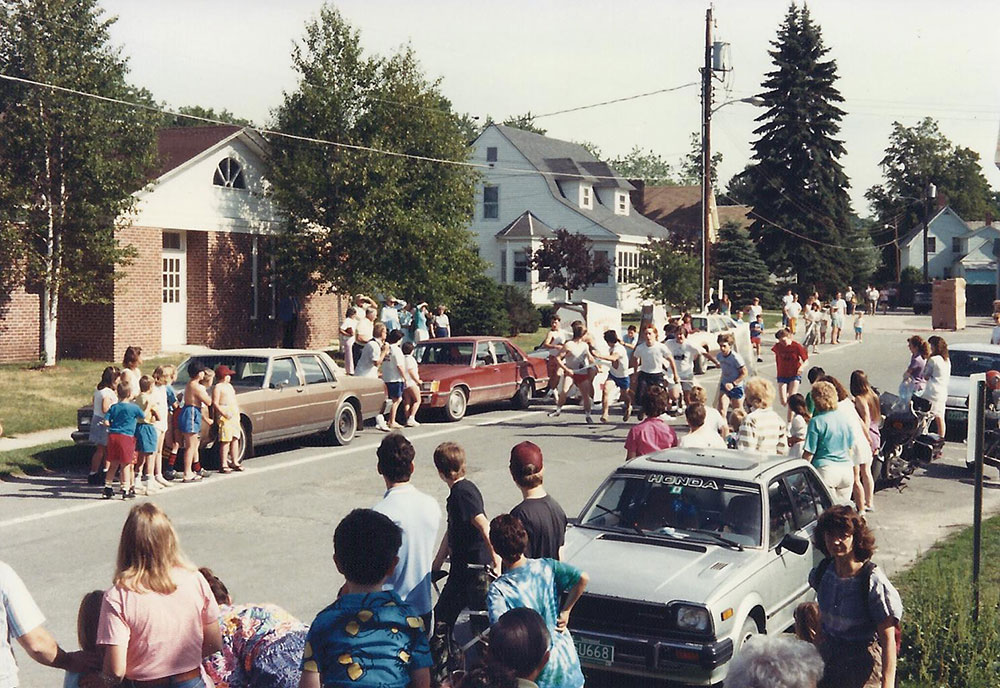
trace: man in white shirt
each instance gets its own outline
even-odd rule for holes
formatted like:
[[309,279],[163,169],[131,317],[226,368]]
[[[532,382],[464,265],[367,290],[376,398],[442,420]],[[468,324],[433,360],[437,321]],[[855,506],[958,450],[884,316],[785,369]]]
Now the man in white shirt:
[[344,356],[344,368],[347,375],[354,375],[354,361],[353,350],[358,323],[356,317],[357,309],[351,305],[346,311],[344,320],[341,323],[339,329],[340,349]]
[[847,310],[847,303],[842,296],[842,292],[837,292],[836,297],[831,305],[831,344],[838,344],[843,326]]
[[866,295],[868,315],[875,315],[880,294],[878,289],[873,285],[869,285]]
[[388,517],[402,530],[402,543],[398,553],[398,564],[385,583],[384,588],[393,590],[424,619],[424,629],[431,630],[432,593],[431,570],[436,550],[438,533],[441,520],[441,508],[434,498],[418,490],[410,481],[414,468],[415,451],[412,444],[400,433],[392,433],[384,438],[377,451],[379,473],[384,479],[386,491],[381,501],[372,508]]
[[[364,344],[356,366],[355,375],[361,377],[368,377],[377,379],[379,375],[379,369],[383,361],[389,352],[389,346],[385,344],[386,336],[386,328],[383,323],[379,322],[373,324],[373,337]],[[379,430],[390,431],[383,412],[376,416],[375,424]]]
[[792,289],[789,288],[786,293],[782,298],[782,323],[783,327],[787,327],[788,324],[787,319],[785,312],[786,307],[794,300]]
[[689,404],[685,410],[685,414],[689,428],[689,433],[682,437],[679,444],[680,448],[710,448],[727,449],[726,443],[716,429],[706,425],[706,407],[702,404]]
[[79,652],[67,653],[60,647],[55,639],[44,627],[45,618],[16,572],[4,562],[0,562],[0,688],[16,688],[18,684],[18,669],[11,642],[15,638],[30,657],[40,664],[67,671],[78,672],[98,668],[100,664],[99,658],[89,653]]
[[673,358],[676,366],[678,380],[683,396],[684,404],[690,404],[690,391],[694,383],[695,367],[696,362],[703,352],[688,341],[686,332],[682,329],[677,329],[674,339],[668,339],[665,343]]
[[373,336],[373,329],[378,311],[373,307],[367,307],[364,311],[363,316],[357,318],[357,326],[355,330],[355,340],[353,346],[353,352],[355,371],[357,375],[356,369],[365,344],[369,342]]
[[406,304],[401,304],[391,295],[386,297],[380,315],[380,321],[385,324],[388,332],[400,329],[399,308]]
[[852,315],[854,310],[855,302],[855,293],[852,286],[848,286],[844,296],[846,303],[846,311],[847,315]]
[[794,295],[792,301],[785,306],[784,311],[788,324],[787,328],[793,336],[796,332],[797,320],[802,310],[802,306],[798,299],[798,295]]
[[752,322],[756,320],[757,316],[763,314],[763,309],[759,297],[754,297],[751,304],[748,308],[748,322]]

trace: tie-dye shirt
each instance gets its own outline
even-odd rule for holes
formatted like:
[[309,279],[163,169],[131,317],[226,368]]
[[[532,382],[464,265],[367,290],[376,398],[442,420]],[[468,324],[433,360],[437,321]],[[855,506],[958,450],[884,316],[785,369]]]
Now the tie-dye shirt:
[[223,641],[223,650],[203,659],[203,667],[217,688],[245,688],[263,686],[267,688],[293,688],[298,686],[300,675],[299,665],[308,627],[283,609],[274,605],[221,605],[219,623]]

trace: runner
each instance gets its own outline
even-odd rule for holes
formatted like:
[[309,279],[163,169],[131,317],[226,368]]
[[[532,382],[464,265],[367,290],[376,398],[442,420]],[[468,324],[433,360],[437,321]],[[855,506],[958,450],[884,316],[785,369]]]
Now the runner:
[[801,382],[802,371],[809,355],[807,349],[801,344],[793,340],[788,330],[782,329],[776,333],[777,343],[772,347],[772,351],[775,355],[776,367],[776,377],[779,388],[779,399],[782,406],[787,406],[788,397],[796,393]]
[[548,378],[547,387],[545,391],[546,396],[554,396],[561,377],[561,370],[556,361],[556,355],[561,348],[566,339],[565,333],[560,329],[561,321],[558,315],[553,315],[551,320],[550,327],[540,347],[549,350],[549,356],[546,362]]
[[601,422],[608,422],[609,418],[610,395],[615,386],[619,389],[624,408],[623,419],[626,423],[631,416],[632,398],[628,351],[623,343],[619,340],[617,331],[607,330],[603,336],[609,348],[609,354],[605,355],[594,352],[596,358],[611,362],[608,376],[602,387],[602,409]]
[[721,349],[717,356],[706,354],[721,370],[719,389],[717,397],[717,408],[725,418],[731,403],[735,410],[741,410],[744,393],[743,384],[748,375],[744,359],[734,348],[734,336],[729,333],[719,334],[717,341]]
[[593,398],[593,380],[596,374],[595,358],[591,352],[591,346],[585,339],[587,332],[586,326],[580,320],[572,323],[573,338],[569,341],[565,342],[556,357],[557,364],[564,373],[561,383],[557,389],[556,408],[547,415],[551,417],[558,417],[566,400],[571,383],[576,385],[579,391],[585,414],[586,424],[593,424],[591,413]]
[[844,299],[841,292],[837,292],[836,297],[831,304],[831,344],[834,345],[840,343],[840,338],[847,310],[847,303]]
[[674,339],[668,340],[665,344],[670,351],[674,361],[678,380],[682,395],[684,406],[690,404],[690,392],[694,383],[695,363],[702,354],[708,351],[707,347],[703,350],[690,343],[687,339],[687,335],[683,330],[679,330],[676,334]]
[[[670,371],[673,380],[677,380],[677,370],[671,351],[666,345],[658,341],[658,331],[655,325],[650,324],[644,329],[642,342],[636,346],[632,359],[633,368],[637,370],[637,380],[635,396],[635,403],[641,407],[643,406],[646,392],[650,386],[657,385],[665,388],[664,371]],[[637,417],[641,421],[645,415],[641,410]],[[684,331],[682,326],[677,332]]]

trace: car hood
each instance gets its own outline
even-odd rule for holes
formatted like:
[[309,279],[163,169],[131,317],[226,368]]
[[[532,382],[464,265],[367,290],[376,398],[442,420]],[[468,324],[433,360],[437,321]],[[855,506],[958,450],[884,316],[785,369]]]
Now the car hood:
[[[589,573],[588,593],[663,603],[678,600],[709,602],[717,590],[741,576],[737,571],[745,566],[757,550],[738,551],[705,543],[706,552],[692,551],[672,546],[658,538],[635,540],[626,533],[612,533],[584,528],[570,528],[566,535],[565,561]],[[632,541],[621,541],[622,536]]]

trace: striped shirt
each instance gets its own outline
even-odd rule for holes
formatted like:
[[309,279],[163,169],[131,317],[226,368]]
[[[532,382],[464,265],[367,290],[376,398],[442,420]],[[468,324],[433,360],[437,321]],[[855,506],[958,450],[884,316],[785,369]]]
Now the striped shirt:
[[753,411],[746,416],[740,427],[737,445],[738,449],[766,455],[782,455],[787,454],[788,450],[785,422],[771,408],[761,408]]

